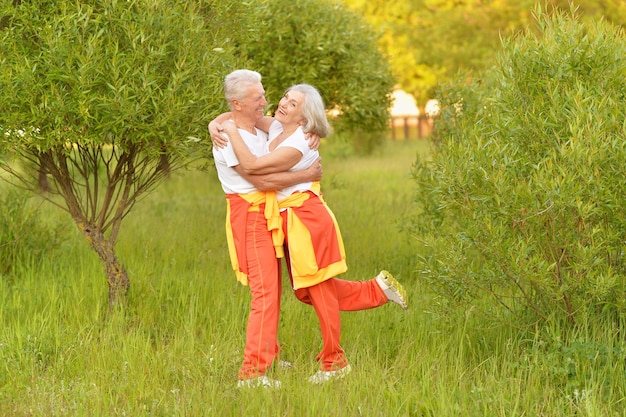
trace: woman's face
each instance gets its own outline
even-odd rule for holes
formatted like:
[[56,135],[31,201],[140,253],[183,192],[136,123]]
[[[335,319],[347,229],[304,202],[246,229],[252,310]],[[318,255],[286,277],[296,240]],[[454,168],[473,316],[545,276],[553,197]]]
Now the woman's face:
[[304,102],[304,95],[301,91],[289,90],[281,99],[275,114],[275,118],[284,125],[303,125],[306,123],[302,113]]

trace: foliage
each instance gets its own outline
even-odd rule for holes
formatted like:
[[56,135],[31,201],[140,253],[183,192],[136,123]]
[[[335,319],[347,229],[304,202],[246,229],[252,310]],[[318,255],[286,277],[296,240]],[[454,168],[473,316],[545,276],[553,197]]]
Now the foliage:
[[207,136],[206,121],[222,97],[217,94],[229,55],[228,47],[218,43],[230,29],[222,21],[230,4],[216,1],[178,2],[145,1],[21,2],[3,0],[0,4],[0,48],[2,59],[0,70],[0,124],[4,131],[4,139],[0,144],[0,154],[7,152],[19,158],[15,163],[2,163],[0,167],[9,172],[19,184],[34,191],[44,186],[50,201],[68,212],[104,264],[112,299],[128,289],[128,279],[113,250],[121,222],[142,195],[151,190],[173,171],[187,164],[195,152],[207,152],[196,144]]
[[[205,10],[186,1],[168,8],[158,2],[120,2],[112,0],[104,2],[65,3],[61,2],[24,2],[15,7],[11,1],[3,1],[3,53],[0,124],[8,131],[6,146],[13,151],[29,153],[31,147],[44,151],[66,142],[90,145],[112,144],[126,147],[132,144],[153,145],[145,148],[159,154],[161,145],[166,146],[168,152],[178,152],[189,136],[206,137],[204,121],[211,108],[219,98],[212,94],[220,83],[219,75],[208,70],[221,67],[222,53],[213,50],[214,34],[210,33],[216,26],[211,20],[215,14],[209,4],[204,4]],[[36,129],[27,139],[15,132]]]
[[624,237],[626,233],[626,208],[623,203],[623,191],[626,186],[626,123],[626,46],[622,32],[604,22],[586,23],[562,13],[538,16],[538,36],[531,33],[508,42],[497,66],[480,81],[467,85],[461,82],[442,93],[441,99],[445,110],[438,125],[438,145],[430,161],[418,161],[415,172],[419,188],[417,201],[424,213],[417,226],[424,244],[422,273],[433,289],[449,302],[474,303],[485,296],[490,297],[495,307],[519,316],[531,311],[537,320],[564,317],[574,323],[587,314],[625,314],[626,308],[624,297],[626,270],[624,255]]
[[[346,5],[359,12],[377,29],[383,33],[380,44],[382,50],[389,56],[394,74],[403,89],[413,94],[422,103],[431,98],[438,84],[444,84],[457,77],[459,72],[471,77],[494,65],[502,37],[508,37],[527,29],[532,23],[532,12],[534,4],[541,4],[556,10],[570,10],[572,0],[523,0],[519,1],[497,0],[482,1],[466,0],[402,0],[391,2],[383,0],[342,0]],[[602,17],[617,25],[626,24],[626,4],[621,0],[576,0],[574,5],[583,19],[598,19]]]
[[18,272],[28,265],[39,263],[44,255],[51,253],[59,247],[67,237],[65,228],[61,225],[48,226],[40,216],[37,207],[32,207],[29,202],[31,196],[26,191],[14,188],[3,191],[0,201],[0,276],[17,276]]
[[239,52],[249,65],[261,73],[271,110],[275,108],[286,88],[295,83],[310,83],[318,88],[329,110],[340,110],[340,115],[334,120],[333,125],[337,133],[349,133],[357,150],[368,152],[379,146],[388,127],[390,95],[394,82],[386,59],[377,49],[377,37],[364,20],[338,2],[330,0],[297,0],[289,2],[262,1],[255,13],[255,23],[249,31],[243,33],[244,39],[239,40],[242,46]]

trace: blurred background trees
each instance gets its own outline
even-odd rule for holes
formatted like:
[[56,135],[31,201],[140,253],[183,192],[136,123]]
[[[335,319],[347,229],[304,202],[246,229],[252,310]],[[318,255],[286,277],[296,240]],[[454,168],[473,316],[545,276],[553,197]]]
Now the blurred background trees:
[[[470,77],[494,64],[497,53],[501,50],[501,39],[514,35],[527,27],[534,27],[532,12],[535,5],[541,5],[547,10],[570,10],[570,0],[550,0],[546,1],[528,0],[511,1],[505,0],[399,0],[392,2],[380,0],[342,0],[347,6],[363,15],[382,36],[379,43],[381,49],[388,57],[399,86],[415,96],[421,106],[434,95],[434,90],[438,84],[444,83],[460,74]],[[621,0],[577,0],[574,5],[583,21],[603,18],[612,24],[621,25],[626,23],[626,3]]]

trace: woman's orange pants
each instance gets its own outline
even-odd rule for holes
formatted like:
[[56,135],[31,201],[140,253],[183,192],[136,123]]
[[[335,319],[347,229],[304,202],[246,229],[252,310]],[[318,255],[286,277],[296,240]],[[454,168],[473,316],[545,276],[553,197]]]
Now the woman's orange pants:
[[348,364],[344,351],[340,344],[341,324],[340,311],[358,311],[377,307],[386,303],[388,299],[378,284],[375,279],[364,281],[351,281],[332,278],[313,286],[296,290],[295,295],[302,302],[313,306],[317,315],[320,325],[323,343],[323,348],[316,358],[320,363],[320,369],[327,371],[341,369]]

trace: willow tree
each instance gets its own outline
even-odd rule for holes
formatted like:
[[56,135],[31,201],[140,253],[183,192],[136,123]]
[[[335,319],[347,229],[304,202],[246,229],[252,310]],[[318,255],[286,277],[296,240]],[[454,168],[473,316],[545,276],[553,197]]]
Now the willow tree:
[[604,21],[584,22],[573,13],[558,12],[547,14],[537,10],[537,34],[531,31],[505,41],[498,62],[479,82],[466,83],[464,79],[441,91],[442,114],[434,134],[438,145],[429,156],[416,162],[417,200],[420,216],[413,226],[423,243],[420,269],[424,278],[441,298],[441,307],[447,304],[482,309],[491,318],[495,310],[528,322],[565,320],[572,326],[600,317],[621,320],[626,312],[626,259],[624,247],[626,232],[626,206],[623,198],[626,187],[626,43],[623,30]]
[[248,32],[236,34],[242,47],[236,51],[263,75],[263,82],[271,110],[275,108],[285,90],[289,85],[303,82],[315,85],[319,90],[328,109],[340,115],[332,120],[335,132],[346,134],[352,138],[354,147],[361,152],[371,152],[382,143],[389,121],[390,96],[395,83],[386,57],[379,51],[376,43],[378,35],[361,17],[334,0],[293,0],[288,2],[258,0],[254,15],[258,19]]
[[115,245],[122,221],[143,194],[151,190],[173,171],[189,163],[200,147],[198,143],[206,134],[206,121],[211,119],[210,110],[219,106],[223,100],[219,92],[223,72],[222,64],[228,55],[216,42],[223,27],[220,12],[228,2],[178,1],[118,1],[114,0],[27,2],[1,0],[0,5],[0,127],[4,139],[0,142],[1,167],[10,174],[2,177],[16,184],[36,192],[44,185],[48,190],[44,197],[68,212],[104,265],[109,291],[109,303],[114,304],[124,296],[130,285],[127,273],[116,254]]

